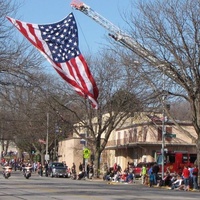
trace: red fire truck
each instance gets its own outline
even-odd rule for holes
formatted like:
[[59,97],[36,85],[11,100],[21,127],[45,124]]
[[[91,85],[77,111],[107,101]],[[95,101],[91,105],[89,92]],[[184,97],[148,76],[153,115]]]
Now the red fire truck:
[[[193,166],[197,158],[197,154],[193,154],[189,153],[186,151],[164,151],[164,172],[166,172],[167,167],[170,171],[170,173],[177,173],[181,175],[183,170],[184,166]],[[162,154],[159,152],[157,152],[157,162],[160,167],[160,171],[162,171]]]

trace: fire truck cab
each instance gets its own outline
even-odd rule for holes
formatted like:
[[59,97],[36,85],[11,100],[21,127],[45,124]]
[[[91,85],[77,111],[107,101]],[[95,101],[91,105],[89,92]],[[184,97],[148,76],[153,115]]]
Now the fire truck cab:
[[[184,166],[193,166],[197,158],[197,154],[193,154],[189,153],[186,151],[164,151],[164,172],[166,172],[167,168],[170,170],[170,173],[177,173],[181,175],[183,170]],[[159,152],[157,152],[157,162],[160,168],[160,173],[162,170],[162,154]]]

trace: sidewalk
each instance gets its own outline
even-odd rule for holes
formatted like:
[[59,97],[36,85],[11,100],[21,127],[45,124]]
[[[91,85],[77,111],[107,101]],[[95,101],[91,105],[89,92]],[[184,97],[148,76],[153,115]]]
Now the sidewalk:
[[130,183],[124,182],[116,182],[103,180],[103,178],[94,178],[94,177],[91,179],[85,179],[89,181],[94,181],[105,182],[105,183],[114,185],[115,184],[141,184],[141,180],[139,179],[134,179],[134,181]]
[[[135,179],[132,183],[120,182],[106,181],[101,178],[93,178],[91,179],[87,179],[85,180],[92,181],[96,181],[105,182],[106,184],[117,185],[123,184],[130,185],[136,184],[139,185],[146,187],[149,187],[149,185],[142,185],[141,180],[142,179]],[[152,188],[158,188],[162,189],[171,190],[171,187],[167,186],[159,186],[155,185],[150,188],[154,189]],[[187,192],[200,192],[200,190],[195,190],[191,189]],[[180,191],[182,190],[177,190]],[[175,191],[177,191],[176,189]],[[183,189],[182,191],[184,191]]]

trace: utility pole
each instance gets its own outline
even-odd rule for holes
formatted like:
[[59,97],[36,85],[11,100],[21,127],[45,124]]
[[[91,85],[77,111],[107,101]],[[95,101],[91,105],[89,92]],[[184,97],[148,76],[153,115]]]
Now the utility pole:
[[46,150],[45,159],[47,163],[49,159],[48,148],[48,144],[49,140],[48,142],[49,138],[49,114],[47,111],[47,128],[46,141]]
[[57,150],[56,152],[57,146],[56,141],[57,143],[56,138],[59,133],[59,126],[57,121],[55,125],[55,130],[54,143],[54,156],[53,157],[55,162],[56,160],[56,156]]

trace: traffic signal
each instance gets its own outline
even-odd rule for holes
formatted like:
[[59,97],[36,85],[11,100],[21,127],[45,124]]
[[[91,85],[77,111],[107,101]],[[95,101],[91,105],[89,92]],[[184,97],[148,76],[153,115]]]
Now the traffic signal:
[[36,152],[35,148],[31,148],[31,154],[35,154]]

